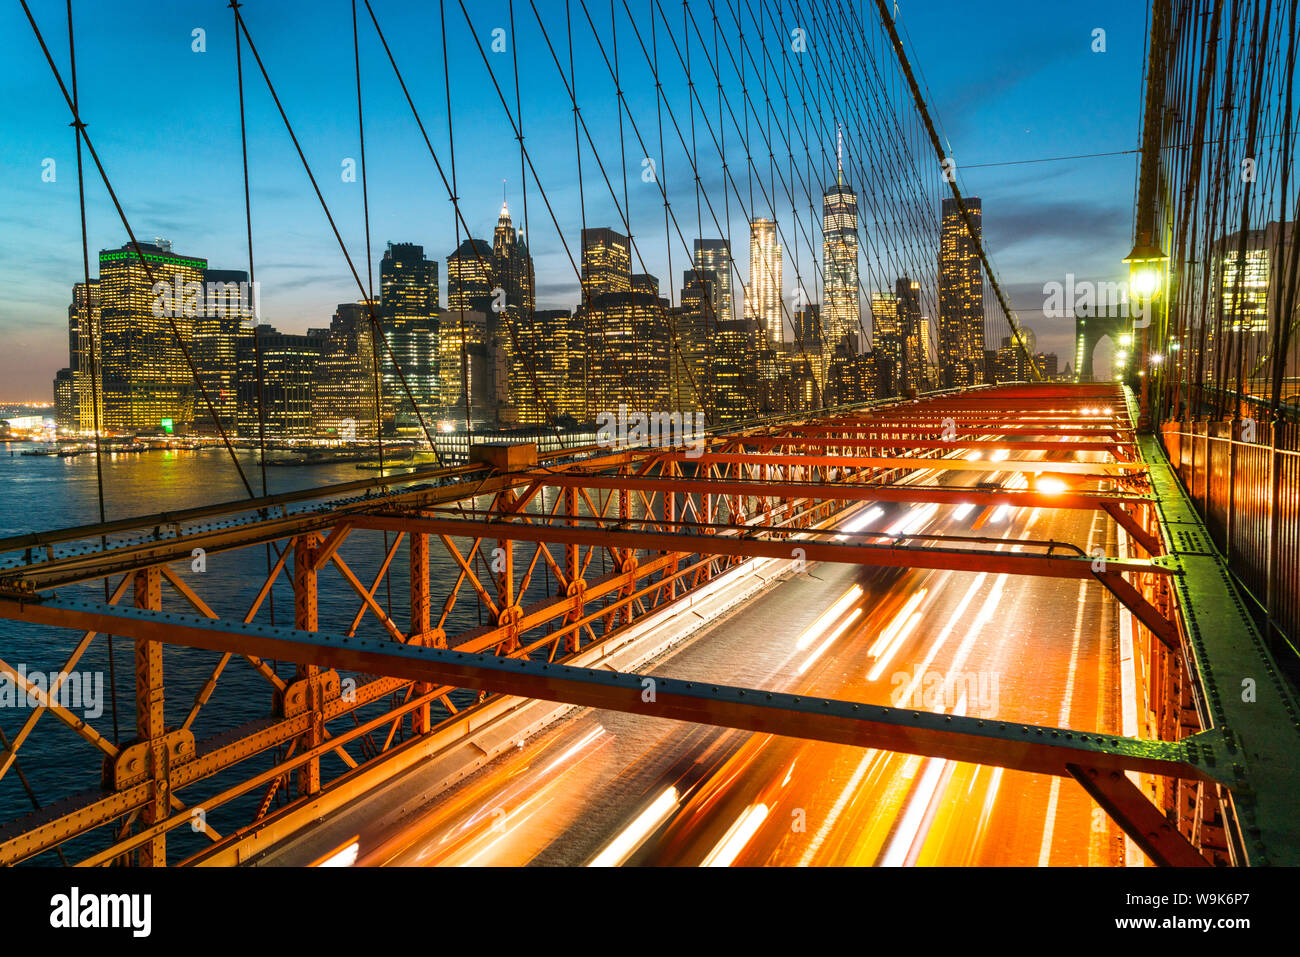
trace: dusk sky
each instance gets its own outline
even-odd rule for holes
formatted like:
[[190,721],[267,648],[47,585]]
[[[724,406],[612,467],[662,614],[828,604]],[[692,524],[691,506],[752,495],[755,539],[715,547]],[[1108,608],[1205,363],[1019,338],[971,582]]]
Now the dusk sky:
[[[983,199],[984,241],[1022,319],[1039,333],[1039,347],[1072,359],[1072,322],[1042,319],[1043,283],[1066,278],[1117,281],[1130,240],[1147,4],[1126,0],[1087,2],[899,0],[898,11],[967,194]],[[177,253],[205,257],[213,268],[247,269],[232,14],[221,2],[172,3],[162,9],[125,0],[112,3],[74,3],[81,107],[90,134],[140,241],[168,238]],[[0,284],[0,400],[51,399],[54,372],[68,364],[66,317],[72,286],[82,275],[74,136],[65,104],[19,4],[0,5],[0,30],[6,38],[0,140]],[[350,4],[342,0],[252,2],[243,7],[245,19],[364,282],[365,247],[360,185],[341,180],[341,162],[359,154]],[[255,261],[266,319],[285,332],[327,325],[336,304],[359,294],[257,68],[245,47]],[[447,255],[457,242],[448,197],[362,6],[362,57],[372,252],[376,264],[387,241],[420,243],[439,264],[444,303]],[[517,227],[523,225],[519,150],[457,2],[446,4],[457,178],[464,213],[475,236],[490,239],[504,188]],[[515,3],[526,142],[571,249],[580,230],[571,110],[529,3]],[[449,157],[439,5],[371,0],[442,162]],[[577,2],[573,6],[581,106],[621,197],[615,90]],[[536,262],[538,308],[572,307],[579,299],[577,278],[533,181],[528,182],[529,243]],[[641,151],[633,141],[626,152],[632,219],[647,265],[667,291],[669,272],[660,193],[640,180]],[[657,135],[654,84],[619,2],[620,57],[629,109],[647,137]],[[87,156],[88,223],[93,275],[97,250],[121,246],[127,237]],[[667,132],[661,169],[689,242],[694,236],[694,195],[685,156]],[[63,3],[35,0],[31,8],[67,79],[67,29]],[[599,172],[583,158],[587,225],[620,225]],[[658,24],[664,95],[682,117],[688,115],[686,82]],[[466,4],[485,49],[494,27],[510,25],[505,1]],[[538,10],[567,69],[564,2],[537,0]],[[749,254],[744,216],[732,202],[733,248],[743,270]],[[490,54],[513,108],[511,57]],[[672,287],[678,290],[686,256],[672,238]],[[691,69],[701,89],[714,83],[698,52]],[[611,8],[588,3],[606,39]],[[706,0],[690,5],[706,31],[713,17]],[[1020,161],[1098,153],[1113,155],[1039,164]],[[206,29],[206,53],[191,50],[193,29]],[[650,5],[630,4],[647,32]],[[1091,51],[1097,28],[1105,30],[1106,52]],[[717,14],[725,24],[733,8],[721,0]],[[680,4],[666,4],[669,17],[680,23]],[[55,181],[41,179],[52,158]],[[743,148],[728,157],[743,168]],[[787,248],[786,293],[793,273]]]

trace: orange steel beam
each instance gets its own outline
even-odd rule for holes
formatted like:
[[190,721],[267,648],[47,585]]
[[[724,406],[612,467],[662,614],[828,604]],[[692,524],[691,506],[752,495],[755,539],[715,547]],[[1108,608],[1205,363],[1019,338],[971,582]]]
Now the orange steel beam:
[[[756,481],[743,479],[671,477],[635,477],[615,475],[566,473],[552,476],[537,476],[548,484],[561,487],[572,487],[766,497],[932,503],[958,505],[967,503],[1081,510],[1108,510],[1107,505],[1143,504],[1151,500],[1142,496],[1097,492],[1042,493],[1029,490],[1007,490],[878,483],[843,483],[800,481]],[[1054,471],[1048,462],[1041,471]]]
[[1117,474],[1124,475],[1146,473],[1147,466],[1139,462],[1052,462],[1008,459],[992,463],[985,459],[970,460],[965,458],[937,459],[914,456],[878,456],[719,452],[707,452],[692,456],[678,450],[664,454],[664,460],[702,465],[747,465],[776,467],[799,466],[825,466],[857,468],[899,469],[935,469],[939,471],[957,471],[1052,472],[1078,474],[1082,478],[1110,478]]
[[[134,638],[282,660],[309,662],[316,666],[411,680],[760,732],[1071,777],[1071,764],[1107,771],[1133,771],[1216,782],[1231,769],[1230,753],[1218,732],[1202,732],[1172,743],[910,710],[625,673],[498,656],[230,622],[219,623],[200,617],[63,599],[22,603],[0,598],[0,616],[65,628],[95,628]],[[649,681],[656,693],[644,695]]]
[[[565,625],[519,649],[521,657],[552,644],[552,660],[563,641],[565,653],[577,650],[580,628],[595,642],[599,638],[591,629],[611,605],[618,608],[647,598],[654,609],[665,603],[654,596],[663,593],[664,578],[655,581],[650,577],[658,573],[671,576],[670,584],[717,559],[704,559],[679,569],[680,556],[669,555],[642,560],[633,571],[611,573],[588,582],[577,579],[577,590],[567,590],[564,596],[547,598],[526,607],[519,629],[536,629],[562,618]],[[145,783],[42,812],[22,833],[0,831],[0,864],[16,863],[129,813],[137,814],[148,797]],[[202,781],[274,746],[300,742],[316,720],[312,711],[303,711],[294,717],[277,719],[272,725],[260,725],[241,737],[227,738],[210,748],[206,741],[193,760],[170,768],[173,789]],[[410,686],[395,678],[383,678],[359,686],[352,701],[329,697],[323,706],[326,720],[336,720],[380,699],[384,694]],[[488,625],[456,636],[457,651],[492,652],[507,635],[507,629]],[[351,731],[343,731],[316,747],[298,753],[312,755],[311,760],[283,760],[276,766],[286,775],[314,763],[317,757],[351,737]],[[162,823],[152,825],[125,842],[133,849],[170,829]],[[93,737],[93,730],[69,713],[70,725]],[[438,698],[455,714],[445,697],[449,688],[439,688],[424,703]],[[583,603],[602,603],[602,609],[584,617]],[[383,720],[390,723],[405,712],[405,706],[398,705]],[[243,620],[248,626],[260,602],[260,596]],[[202,802],[205,808],[217,807],[218,799],[208,795]],[[646,583],[624,596],[628,581]],[[385,568],[397,544],[406,537],[398,534],[384,564]],[[807,512],[792,513],[791,521],[807,517]],[[98,741],[114,756],[113,745]],[[371,589],[371,593],[382,578],[382,569]],[[289,557],[292,548],[282,552],[282,561]],[[565,490],[565,499],[576,491]]]
[[[705,532],[658,532],[633,529],[619,523],[593,528],[565,525],[376,514],[356,514],[352,519],[357,528],[400,530],[469,538],[499,538],[572,545],[593,545],[660,552],[696,553],[746,557],[791,558],[793,546],[803,550],[805,561],[1002,573],[1080,579],[1099,577],[1092,569],[1093,558],[1079,554],[1073,556],[1037,555],[972,548],[914,547],[865,543],[817,542],[814,535],[844,536],[857,542],[888,537],[875,533],[816,533],[801,529],[777,529],[761,526],[701,526]],[[1114,573],[1139,572],[1173,574],[1172,570],[1147,562],[1107,558],[1105,567]],[[1074,546],[1053,542],[1054,547],[1078,551]],[[810,537],[794,539],[795,533]],[[926,536],[904,536],[920,540]],[[720,530],[734,534],[716,534]]]
[[954,419],[960,422],[983,423],[993,425],[1028,423],[1057,423],[1069,425],[1097,425],[1111,427],[1124,424],[1126,417],[1099,415],[1082,415],[1078,413],[1037,413],[1022,409],[996,414],[973,411],[951,410],[935,410],[931,407],[925,406],[904,414],[899,413],[825,418],[796,423],[784,423],[779,426],[793,430],[815,428],[834,428],[840,425],[860,425],[867,426],[883,423],[912,422],[940,422],[946,419]]
[[[951,426],[959,437],[971,433],[1002,436],[1081,436],[1105,439],[1119,439],[1121,435],[1131,435],[1133,430],[1119,427],[1076,428],[1009,421],[996,424],[972,423],[964,420],[950,419]],[[893,423],[883,422],[864,423],[847,426],[807,426],[789,430],[786,434],[814,437],[838,435],[845,437],[873,436],[879,433],[902,433],[927,435],[940,432],[948,425],[942,420],[932,423],[908,420]]]
[[949,441],[937,439],[890,438],[881,436],[856,438],[838,437],[815,438],[795,435],[789,436],[764,434],[760,435],[724,435],[724,445],[737,445],[763,447],[845,448],[888,447],[963,449],[1005,449],[1009,451],[1079,451],[1116,452],[1120,446],[1130,444],[1116,441],[1084,442],[1051,442],[1043,441],[964,439]]
[[[294,622],[296,630],[314,632],[318,626],[318,578],[316,552],[321,546],[318,535],[313,533],[296,537],[293,542],[294,555],[293,564]],[[315,748],[324,742],[325,736],[322,710],[324,704],[320,670],[316,665],[299,662],[295,676],[297,681],[306,682],[310,719],[308,731],[301,740],[304,749]],[[315,794],[320,790],[321,783],[319,758],[302,765],[298,774],[298,795]]]
[[1120,772],[1071,763],[1067,767],[1070,773],[1097,803],[1135,842],[1158,866],[1200,867],[1213,865],[1142,792],[1126,775]]
[[[146,826],[166,817],[170,806],[169,757],[165,741],[163,661],[162,640],[147,640],[137,638],[134,643],[136,702],[136,737],[148,747],[146,759],[151,796],[141,815],[141,820]],[[137,570],[134,576],[134,604],[137,609],[156,611],[161,608],[161,576],[157,567]],[[166,837],[158,836],[139,848],[139,866],[166,866]]]

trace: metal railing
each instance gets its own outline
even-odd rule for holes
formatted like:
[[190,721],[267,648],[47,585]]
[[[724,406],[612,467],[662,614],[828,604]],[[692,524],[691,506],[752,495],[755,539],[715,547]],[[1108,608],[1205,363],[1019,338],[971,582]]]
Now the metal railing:
[[1293,681],[1300,680],[1300,655],[1296,643],[1300,630],[1300,519],[1300,422],[1282,419],[1270,423],[1245,417],[1227,421],[1167,422],[1161,428],[1164,448],[1203,520],[1210,537],[1253,605],[1252,610],[1266,635],[1271,649]]

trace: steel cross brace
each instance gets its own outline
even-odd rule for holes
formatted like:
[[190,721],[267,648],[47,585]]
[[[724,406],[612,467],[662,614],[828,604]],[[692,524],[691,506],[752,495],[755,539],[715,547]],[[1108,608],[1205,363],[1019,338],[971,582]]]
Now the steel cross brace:
[[[514,522],[489,519],[428,518],[408,515],[373,514],[350,517],[357,528],[400,530],[469,538],[498,538],[572,545],[593,545],[685,554],[708,554],[788,559],[797,544],[807,561],[1016,574],[1069,578],[1102,577],[1092,570],[1093,559],[1080,553],[1036,555],[971,548],[900,545],[895,537],[871,532],[836,533],[832,530],[814,532],[806,529],[704,524],[690,532],[657,532],[630,527],[634,522],[612,522],[599,527]],[[1134,572],[1170,575],[1176,572],[1153,562],[1107,558],[1105,575]],[[587,516],[552,516],[556,521],[566,519],[594,520]],[[871,539],[892,539],[890,544],[864,543]],[[925,536],[910,536],[919,542]]]
[[921,755],[1080,779],[1131,837],[1162,862],[1187,863],[1196,852],[1181,834],[1153,831],[1155,807],[1116,782],[1127,771],[1225,783],[1232,759],[1219,731],[1202,732],[1176,742],[1152,741],[1042,726],[883,707],[869,704],[602,670],[275,627],[67,599],[27,602],[0,599],[0,616],[59,627],[103,630],[129,637],[360,672],[765,733]]

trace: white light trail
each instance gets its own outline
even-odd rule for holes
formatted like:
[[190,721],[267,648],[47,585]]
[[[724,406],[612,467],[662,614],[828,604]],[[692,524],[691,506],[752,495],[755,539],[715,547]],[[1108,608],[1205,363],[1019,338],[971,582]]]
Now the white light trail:
[[620,865],[641,843],[645,837],[657,829],[678,806],[679,796],[676,787],[670,786],[593,859],[588,866],[593,867],[607,867]]
[[841,613],[853,602],[863,594],[862,588],[855,584],[808,628],[797,640],[795,646],[797,650],[803,650],[810,646]]
[[760,804],[749,807],[733,824],[722,840],[705,859],[700,866],[706,867],[729,867],[749,841],[768,815],[769,810],[766,804]]
[[856,608],[831,634],[798,668],[796,673],[801,674],[829,648],[840,636],[862,613],[862,608]]
[[903,644],[922,618],[922,614],[918,611],[912,614],[907,620],[903,627],[899,629],[893,639],[880,656],[868,676],[868,680],[873,681],[877,680],[894,655]]
[[878,656],[889,643],[897,632],[917,608],[928,592],[928,587],[923,587],[909,597],[903,606],[880,633],[868,653],[873,658]]

